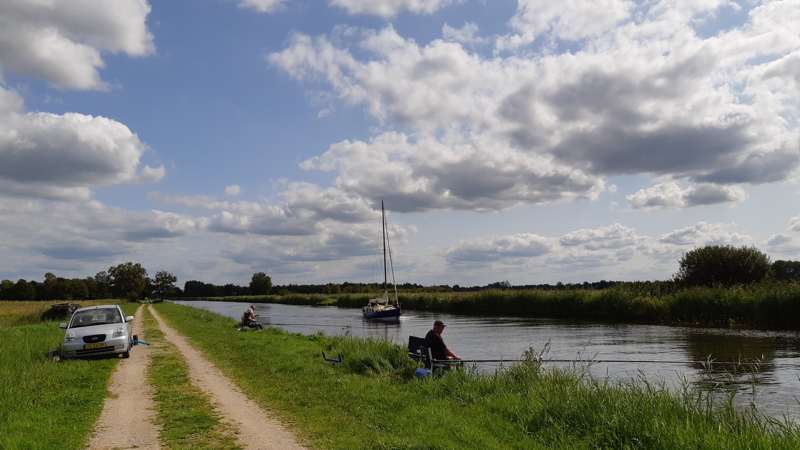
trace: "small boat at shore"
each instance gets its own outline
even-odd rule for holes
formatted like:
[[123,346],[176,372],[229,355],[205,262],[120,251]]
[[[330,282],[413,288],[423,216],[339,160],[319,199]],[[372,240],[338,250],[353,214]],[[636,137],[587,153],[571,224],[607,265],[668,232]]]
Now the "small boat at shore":
[[[383,200],[381,203],[382,227],[383,257],[384,281],[384,291],[382,297],[369,299],[368,304],[362,308],[363,317],[368,320],[385,321],[398,321],[401,314],[401,310],[398,298],[391,254],[391,248],[389,244],[389,239],[386,228],[386,221]],[[391,302],[389,295],[388,286],[387,255],[388,248],[388,262],[391,270],[394,294],[394,302]]]

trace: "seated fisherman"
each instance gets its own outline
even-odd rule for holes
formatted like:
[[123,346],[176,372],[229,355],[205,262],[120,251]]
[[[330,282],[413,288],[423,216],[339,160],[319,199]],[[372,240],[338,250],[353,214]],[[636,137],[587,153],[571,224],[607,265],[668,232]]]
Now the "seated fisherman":
[[450,350],[445,344],[441,336],[446,325],[440,320],[435,320],[433,327],[425,336],[426,345],[430,348],[432,356],[434,360],[460,360],[461,358]]
[[256,319],[257,316],[254,305],[250,305],[250,306],[244,313],[242,319],[242,326],[246,327],[255,328],[259,328],[259,329],[263,328],[261,324]]

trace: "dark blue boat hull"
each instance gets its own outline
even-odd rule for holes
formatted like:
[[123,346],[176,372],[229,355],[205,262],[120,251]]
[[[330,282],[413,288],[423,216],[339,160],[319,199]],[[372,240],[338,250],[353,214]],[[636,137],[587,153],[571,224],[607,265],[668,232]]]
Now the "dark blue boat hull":
[[380,311],[362,311],[365,319],[372,320],[398,320],[401,314],[401,311],[398,307],[393,309],[386,310]]

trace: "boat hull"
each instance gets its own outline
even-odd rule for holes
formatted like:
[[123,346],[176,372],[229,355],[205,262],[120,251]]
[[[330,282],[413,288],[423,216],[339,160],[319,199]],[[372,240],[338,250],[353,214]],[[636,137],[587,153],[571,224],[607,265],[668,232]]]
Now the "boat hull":
[[388,308],[380,310],[371,310],[368,308],[364,308],[362,311],[364,318],[368,320],[375,320],[394,321],[398,320],[401,314],[400,308]]

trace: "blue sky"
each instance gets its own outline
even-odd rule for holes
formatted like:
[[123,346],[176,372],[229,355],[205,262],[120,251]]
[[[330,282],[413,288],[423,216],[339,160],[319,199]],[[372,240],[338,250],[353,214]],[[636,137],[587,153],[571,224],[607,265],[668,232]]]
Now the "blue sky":
[[379,277],[377,205],[387,202],[400,281],[469,284],[509,279],[513,284],[608,279],[649,279],[670,277],[682,252],[709,243],[758,246],[776,259],[800,257],[797,167],[800,162],[800,34],[798,1],[683,1],[677,0],[580,2],[444,0],[209,0],[204,2],[121,0],[113,6],[88,0],[34,4],[11,0],[0,11],[0,119],[0,278],[41,278],[46,270],[69,276],[89,275],[124,260],[142,261],[150,271],[170,270],[182,279],[245,282],[254,271],[270,272],[277,283],[374,280]]

